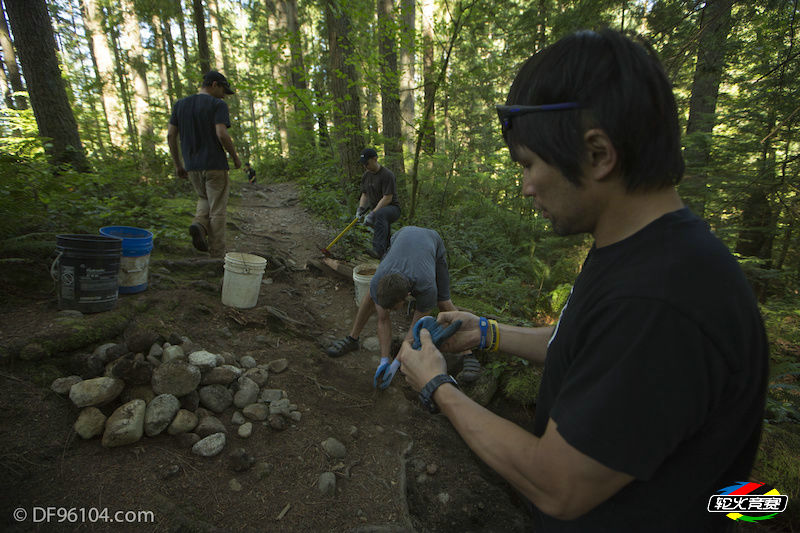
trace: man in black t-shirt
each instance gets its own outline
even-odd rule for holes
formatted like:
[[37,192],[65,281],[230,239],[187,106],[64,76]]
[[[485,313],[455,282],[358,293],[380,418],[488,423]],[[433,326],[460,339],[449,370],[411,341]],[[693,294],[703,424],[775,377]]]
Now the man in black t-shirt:
[[709,498],[723,488],[748,480],[758,446],[765,403],[768,345],[756,300],[735,258],[700,219],[686,209],[675,189],[684,171],[675,98],[660,63],[650,47],[612,30],[573,33],[533,56],[520,68],[504,106],[497,106],[503,135],[513,159],[523,167],[522,191],[560,235],[590,233],[595,240],[555,327],[527,328],[508,326],[463,312],[440,313],[437,320],[443,326],[462,319],[461,330],[441,345],[447,352],[477,347],[499,350],[545,365],[532,429],[528,431],[501,418],[468,399],[446,375],[446,363],[424,330],[419,352],[405,342],[398,357],[409,382],[420,391],[425,404],[440,408],[474,452],[533,503],[537,531],[653,532],[724,531],[735,523],[723,514],[707,512]]
[[372,247],[367,253],[371,256],[378,259],[382,258],[390,246],[391,226],[400,216],[400,207],[397,195],[395,174],[377,162],[377,152],[371,148],[366,148],[361,152],[360,161],[365,169],[361,182],[361,194],[356,215],[374,229]]
[[228,131],[231,126],[227,104],[223,100],[226,96],[234,93],[224,75],[216,71],[210,71],[204,75],[202,85],[197,94],[178,100],[174,105],[168,127],[167,139],[176,174],[179,178],[189,179],[198,197],[195,216],[189,230],[195,248],[201,251],[208,251],[212,257],[225,257],[225,229],[227,204],[229,193],[228,165],[226,153],[230,154],[236,169],[241,168],[241,162]]

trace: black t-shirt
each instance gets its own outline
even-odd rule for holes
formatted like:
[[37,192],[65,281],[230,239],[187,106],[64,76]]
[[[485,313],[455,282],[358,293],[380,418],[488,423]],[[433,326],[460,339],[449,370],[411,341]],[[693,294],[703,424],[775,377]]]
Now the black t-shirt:
[[396,180],[395,176],[390,170],[385,167],[381,166],[377,173],[373,173],[370,171],[365,171],[362,177],[361,184],[361,192],[366,193],[367,197],[368,205],[374,208],[383,196],[391,194],[393,198],[389,204],[400,208],[396,190]]
[[203,170],[229,170],[226,153],[219,140],[216,133],[216,124],[223,124],[230,128],[228,105],[221,99],[205,93],[199,93],[176,101],[169,123],[178,127],[182,155],[186,171]]
[[537,511],[538,531],[724,531],[734,522],[722,514],[707,512],[707,501],[716,491],[739,481],[747,481],[758,445],[765,403],[768,351],[762,320],[753,293],[735,259],[704,223],[685,208],[663,216],[634,235],[618,243],[590,251],[550,341],[534,424],[534,434],[541,436],[550,417],[557,423],[559,432],[570,445],[612,469],[633,475],[636,479],[605,502],[575,521],[559,521]]

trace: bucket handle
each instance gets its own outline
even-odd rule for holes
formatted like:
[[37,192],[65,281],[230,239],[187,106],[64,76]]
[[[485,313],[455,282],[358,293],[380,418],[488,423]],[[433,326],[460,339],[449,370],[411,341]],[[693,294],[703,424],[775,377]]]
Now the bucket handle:
[[57,266],[61,257],[63,254],[63,252],[58,252],[58,254],[51,265],[50,270],[50,274],[53,280],[57,282],[58,281],[57,270]]

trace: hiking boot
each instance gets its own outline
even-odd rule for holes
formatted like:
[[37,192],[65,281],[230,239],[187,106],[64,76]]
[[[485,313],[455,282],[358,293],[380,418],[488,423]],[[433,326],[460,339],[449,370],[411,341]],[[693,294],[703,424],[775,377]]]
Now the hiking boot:
[[199,223],[194,223],[189,226],[189,232],[192,238],[192,243],[195,248],[200,251],[207,252],[208,250],[208,245],[206,239],[206,233],[205,229]]
[[326,349],[326,354],[330,357],[340,357],[359,348],[359,344],[357,339],[355,339],[348,335],[348,336],[343,339],[335,341],[330,347]]
[[462,369],[458,376],[458,381],[468,383],[476,381],[479,377],[481,372],[481,364],[473,354],[468,354],[463,357]]

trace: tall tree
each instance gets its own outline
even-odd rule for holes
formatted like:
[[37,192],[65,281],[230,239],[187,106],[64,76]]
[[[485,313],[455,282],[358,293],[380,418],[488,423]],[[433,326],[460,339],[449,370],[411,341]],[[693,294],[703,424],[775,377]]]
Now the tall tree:
[[385,159],[385,165],[398,175],[398,193],[405,193],[403,149],[402,143],[401,116],[399,92],[399,76],[397,67],[396,30],[397,26],[394,17],[394,0],[378,0],[377,4],[378,20],[378,33],[380,68],[381,106]]
[[416,0],[400,0],[401,6],[401,18],[399,46],[400,90],[401,112],[403,137],[406,141],[406,150],[411,153],[414,147],[415,89],[416,84],[415,77],[415,63],[416,9]]
[[[2,51],[3,61],[8,77],[8,81],[12,91],[16,93],[25,91],[25,89],[17,63],[17,59],[10,36],[9,32],[2,0],[0,0],[0,51]],[[18,95],[11,98],[11,102],[16,109],[23,109],[27,108],[27,104],[23,96]]]
[[685,141],[686,176],[681,187],[682,194],[689,207],[699,216],[703,217],[706,203],[706,191],[708,184],[708,168],[710,157],[712,132],[716,121],[716,108],[720,84],[725,64],[727,38],[731,28],[731,11],[733,0],[709,0],[704,6],[701,13],[700,32],[697,49],[697,58],[692,85]]
[[286,26],[290,57],[290,83],[294,97],[294,111],[290,127],[294,133],[291,144],[301,149],[301,154],[313,139],[313,118],[309,99],[307,73],[303,51],[302,34],[299,27],[297,0],[280,0],[284,5],[286,20]]
[[423,105],[426,111],[421,126],[423,133],[423,149],[426,153],[433,154],[436,148],[436,136],[434,116],[435,110],[435,100],[436,84],[434,66],[434,0],[422,0],[423,69],[423,80],[424,94]]
[[24,76],[27,83],[30,100],[40,135],[52,140],[45,144],[45,149],[55,164],[67,163],[79,170],[88,170],[88,166],[80,139],[76,121],[69,103],[56,54],[56,44],[45,0],[5,0],[7,11]]
[[193,19],[196,30],[197,38],[197,43],[200,69],[203,74],[211,70],[210,61],[210,54],[208,44],[202,0],[192,0],[193,12]]
[[331,138],[335,143],[343,170],[342,177],[342,185],[353,187],[362,173],[358,159],[364,144],[362,129],[360,100],[357,88],[358,81],[351,56],[354,52],[350,34],[352,29],[350,19],[335,0],[324,0],[325,16],[328,38],[330,68],[328,78],[328,83],[333,102],[333,119],[335,131]]
[[212,47],[214,54],[214,59],[213,63],[216,70],[220,70],[226,73],[230,74],[222,36],[221,21],[219,14],[219,8],[217,0],[208,0],[209,26],[210,26]]
[[268,32],[270,48],[274,60],[270,64],[272,72],[272,83],[275,88],[272,108],[276,130],[280,144],[280,152],[283,157],[289,157],[289,105],[288,101],[289,85],[288,65],[284,59],[288,54],[284,47],[286,40],[286,20],[285,5],[280,0],[274,1],[268,0]]

